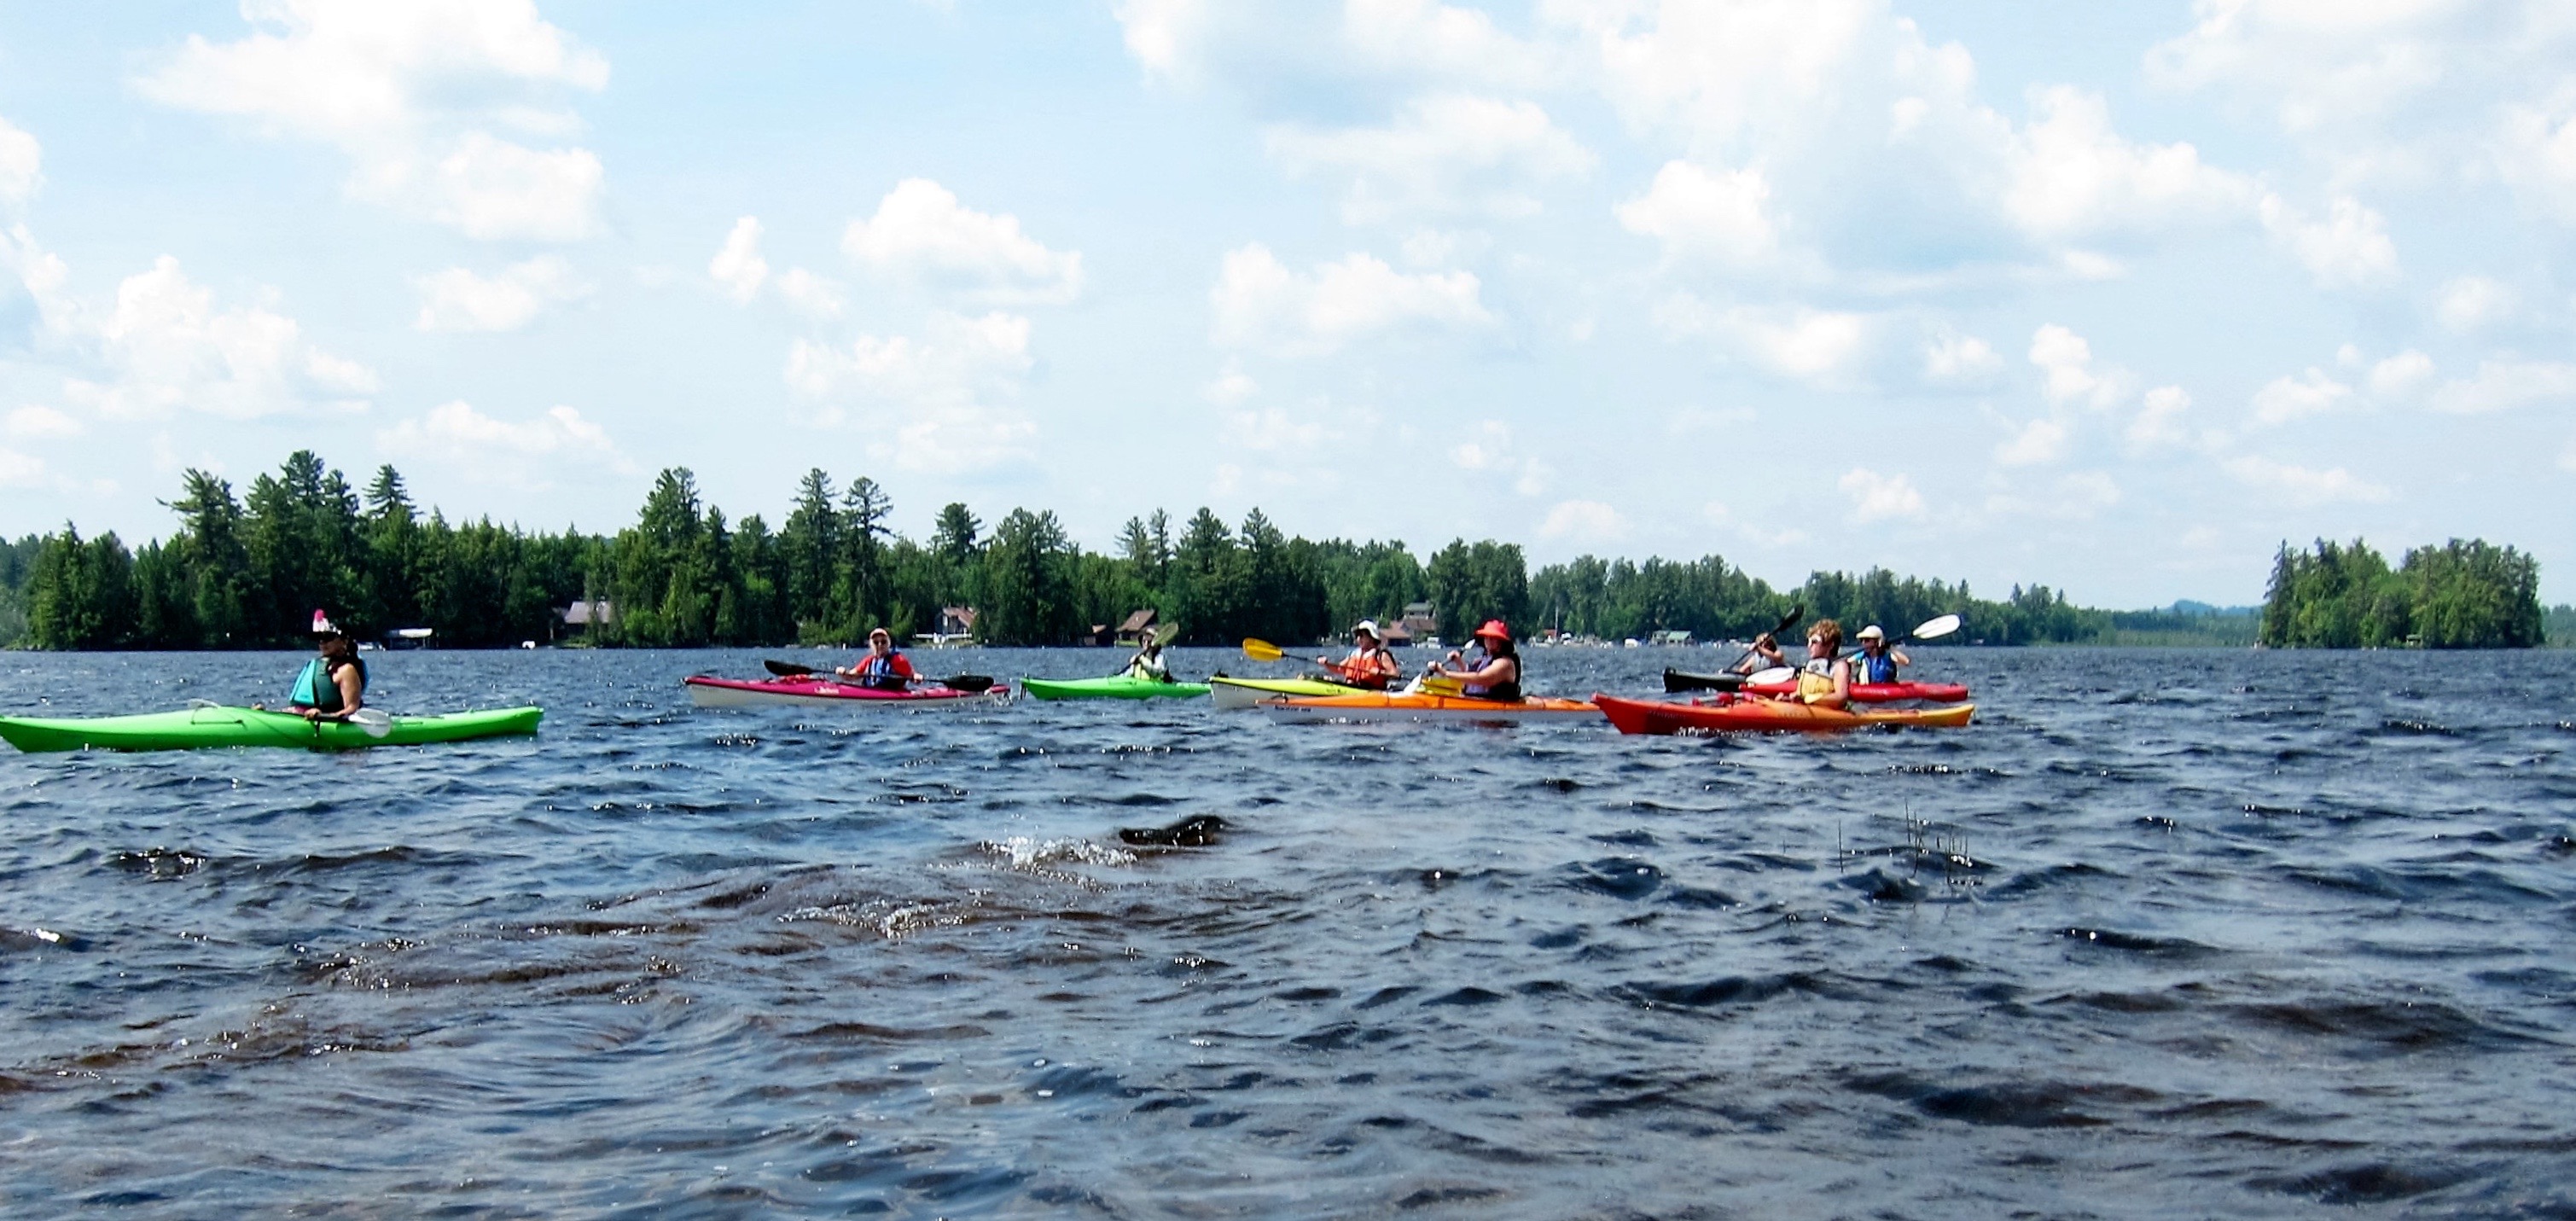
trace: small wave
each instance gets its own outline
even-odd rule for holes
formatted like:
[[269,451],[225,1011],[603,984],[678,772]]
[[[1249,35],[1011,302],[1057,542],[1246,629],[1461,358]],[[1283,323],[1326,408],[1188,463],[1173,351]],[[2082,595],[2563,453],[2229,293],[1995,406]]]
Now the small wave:
[[2216,955],[2222,952],[2214,947],[2184,938],[2158,937],[2123,933],[2115,930],[2081,927],[2070,927],[2059,931],[2059,936],[2086,945],[2175,960],[2196,960]]
[[1021,836],[982,841],[977,847],[988,854],[1005,860],[1013,870],[1026,870],[1052,864],[1067,863],[1115,866],[1133,864],[1138,860],[1137,854],[1124,848],[1105,845],[1086,839],[1040,839]]
[[2490,1049],[2529,1043],[2532,1038],[2481,1020],[2456,1007],[2438,1002],[2331,1002],[2291,1002],[2229,1005],[2223,1010],[2249,1024],[2298,1035],[2323,1037],[2370,1045],[2398,1054],[2448,1049]]
[[2323,1203],[2338,1205],[2384,1203],[2407,1199],[2448,1188],[2472,1177],[2473,1171],[2451,1167],[2411,1167],[2384,1161],[2373,1161],[2336,1167],[2295,1176],[2260,1176],[2250,1180],[2250,1185],[2283,1194],[2312,1197]]
[[1957,1087],[1903,1073],[1854,1078],[1848,1084],[1858,1091],[1907,1103],[1927,1115],[1984,1126],[2027,1128],[2101,1127],[2113,1121],[2094,1112],[2101,1109],[2137,1107],[2158,1101],[2162,1095],[2153,1090],[2116,1083],[2040,1082],[1999,1082]]
[[1634,858],[1606,858],[1564,867],[1565,885],[1625,900],[1641,899],[1662,886],[1665,876],[1662,870],[1650,863]]

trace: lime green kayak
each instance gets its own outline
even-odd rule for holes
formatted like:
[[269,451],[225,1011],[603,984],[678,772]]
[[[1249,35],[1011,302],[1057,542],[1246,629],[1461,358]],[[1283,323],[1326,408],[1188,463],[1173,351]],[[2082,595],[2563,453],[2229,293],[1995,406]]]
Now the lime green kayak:
[[95,749],[142,751],[232,747],[283,747],[334,750],[447,742],[536,732],[543,711],[537,706],[428,716],[394,716],[384,737],[373,737],[361,726],[342,723],[313,723],[293,714],[236,707],[216,706],[135,715],[76,719],[0,717],[0,737],[25,753]]
[[1023,679],[1022,688],[1028,695],[1041,700],[1094,699],[1103,698],[1137,699],[1198,697],[1208,695],[1211,687],[1204,683],[1161,682],[1120,675],[1110,677],[1059,681],[1053,680]]

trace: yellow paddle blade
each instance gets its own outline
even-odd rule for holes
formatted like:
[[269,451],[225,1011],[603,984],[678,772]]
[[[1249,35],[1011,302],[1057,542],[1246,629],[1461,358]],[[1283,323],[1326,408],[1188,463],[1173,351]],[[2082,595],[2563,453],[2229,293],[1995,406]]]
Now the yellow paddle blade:
[[1242,651],[1251,658],[1261,661],[1279,661],[1284,655],[1283,650],[1269,642],[1255,638],[1247,638],[1241,642]]

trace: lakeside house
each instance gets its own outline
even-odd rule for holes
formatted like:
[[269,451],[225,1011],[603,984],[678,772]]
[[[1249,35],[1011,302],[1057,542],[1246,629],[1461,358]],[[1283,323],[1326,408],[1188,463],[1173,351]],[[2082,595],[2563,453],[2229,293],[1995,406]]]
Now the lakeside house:
[[613,624],[616,618],[613,603],[606,599],[575,601],[558,614],[557,618],[566,634],[578,628],[584,637],[594,634],[596,630]]
[[1435,637],[1438,630],[1434,604],[1427,601],[1407,603],[1395,627],[1403,632],[1408,641],[1419,638]]
[[951,605],[941,609],[935,631],[914,634],[915,641],[925,647],[938,648],[964,645],[972,642],[975,623],[981,613],[976,608]]

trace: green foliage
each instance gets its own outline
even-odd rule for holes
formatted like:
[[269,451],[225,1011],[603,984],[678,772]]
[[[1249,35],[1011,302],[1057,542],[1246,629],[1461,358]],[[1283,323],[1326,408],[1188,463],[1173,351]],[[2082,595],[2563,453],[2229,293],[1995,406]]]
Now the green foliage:
[[[782,529],[708,505],[686,467],[659,472],[630,526],[611,536],[530,532],[482,520],[458,525],[415,504],[397,470],[380,466],[361,493],[310,451],[298,451],[238,497],[229,482],[198,469],[183,472],[172,534],[132,552],[112,533],[85,540],[76,529],[0,543],[0,644],[59,649],[210,649],[300,647],[317,606],[360,636],[425,626],[447,647],[505,647],[527,639],[651,647],[855,643],[880,624],[902,639],[933,629],[944,606],[980,607],[977,635],[994,644],[1066,644],[1149,606],[1183,642],[1224,646],[1250,636],[1294,646],[1335,638],[1362,617],[1392,623],[1409,603],[1432,602],[1441,635],[1457,641],[1495,617],[1525,634],[1554,630],[1614,639],[1682,629],[1705,639],[1749,638],[1789,610],[1900,632],[1945,612],[1966,618],[1962,643],[2245,643],[2257,619],[2207,608],[2112,613],[2076,607],[2048,586],[2015,587],[2004,601],[1976,600],[1965,585],[1868,572],[1819,572],[1781,591],[1714,556],[1688,561],[1581,558],[1530,572],[1516,544],[1455,539],[1423,562],[1400,541],[1311,540],[1288,535],[1257,508],[1233,527],[1203,506],[1177,528],[1163,510],[1127,521],[1112,554],[1084,552],[1051,511],[1014,509],[989,531],[964,503],[944,506],[926,543],[893,533],[890,497],[864,476],[839,489],[822,469],[803,475]],[[2319,542],[2312,554],[2281,549],[2259,631],[2265,643],[2339,647],[2417,642],[2433,648],[2576,641],[2576,610],[2539,611],[2536,562],[2510,548],[2456,541],[2410,551],[2396,572],[2366,546]],[[609,623],[567,630],[559,616],[574,601],[613,606]]]
[[2260,642],[2268,647],[2359,648],[2414,646],[2433,648],[2529,648],[2545,642],[2544,618],[2538,599],[2538,565],[2535,558],[2479,540],[2413,548],[2396,571],[2361,539],[2344,546],[2320,539],[2309,552],[2278,549],[2261,623]]
[[2546,646],[2554,648],[2565,648],[2576,647],[2576,605],[2563,604],[2548,609],[2545,616]]

